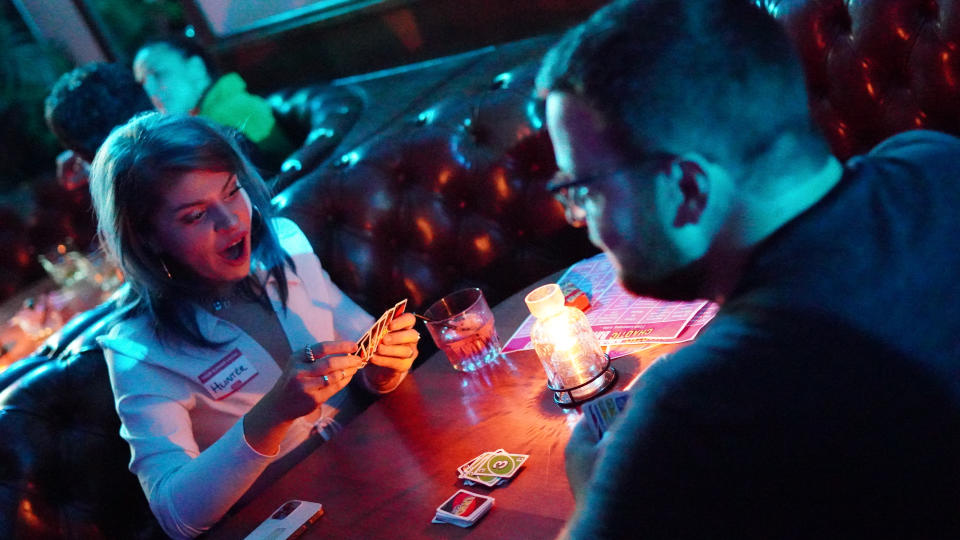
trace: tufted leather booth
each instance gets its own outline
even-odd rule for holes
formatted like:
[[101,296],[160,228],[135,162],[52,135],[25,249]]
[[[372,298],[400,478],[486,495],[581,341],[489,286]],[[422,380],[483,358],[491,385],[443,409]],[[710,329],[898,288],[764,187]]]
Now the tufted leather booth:
[[102,353],[91,339],[107,326],[113,306],[109,302],[75,318],[35,354],[16,363],[0,374],[0,537],[32,539],[77,538],[164,538],[163,534],[151,513],[137,479],[125,469],[130,450],[119,436],[119,419],[114,411],[112,395]]
[[[418,308],[462,285],[480,285],[493,301],[591,252],[581,233],[565,226],[558,208],[541,189],[555,167],[537,105],[529,99],[537,59],[553,39],[546,37],[494,47],[405,68],[279,92],[270,96],[282,126],[308,141],[285,173],[276,179],[278,207],[302,226],[335,282],[373,312],[405,296]],[[150,538],[160,534],[133,476],[126,469],[128,452],[120,436],[101,356],[89,341],[108,324],[109,304],[76,318],[54,342],[0,374],[0,538]],[[922,126],[960,134],[957,44],[960,15],[954,2],[925,0],[766,0],[761,3],[783,22],[801,54],[808,76],[811,110],[840,158],[864,151],[893,133]]]
[[950,0],[764,0],[763,4],[783,23],[801,56],[807,76],[810,110],[828,139],[835,154],[842,159],[865,152],[892,134],[918,128],[938,130],[953,134],[960,134],[960,49],[960,3]]
[[351,82],[350,88],[364,112],[326,164],[292,184],[275,198],[281,212],[302,226],[331,277],[344,291],[373,313],[408,297],[411,309],[419,310],[446,293],[467,286],[479,286],[493,303],[531,282],[595,251],[582,231],[567,226],[560,206],[542,187],[556,169],[550,144],[535,102],[531,98],[538,61],[553,38],[540,38],[475,52],[406,69],[401,76],[420,84],[398,90],[396,73],[378,74]]

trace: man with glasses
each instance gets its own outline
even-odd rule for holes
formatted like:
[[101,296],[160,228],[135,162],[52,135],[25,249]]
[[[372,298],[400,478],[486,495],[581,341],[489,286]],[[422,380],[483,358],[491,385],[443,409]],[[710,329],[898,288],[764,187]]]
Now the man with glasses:
[[960,233],[960,139],[924,130],[900,134],[842,165],[837,161],[809,115],[802,71],[788,40],[775,20],[749,0],[616,1],[570,32],[547,54],[537,83],[546,99],[547,123],[560,171],[549,187],[564,205],[571,224],[588,226],[591,240],[608,254],[628,291],[673,300],[709,298],[723,304],[719,314],[695,343],[652,365],[642,377],[620,422],[599,441],[580,424],[567,447],[568,476],[579,506],[565,533],[574,538],[960,537],[960,304],[960,251],[951,245]]

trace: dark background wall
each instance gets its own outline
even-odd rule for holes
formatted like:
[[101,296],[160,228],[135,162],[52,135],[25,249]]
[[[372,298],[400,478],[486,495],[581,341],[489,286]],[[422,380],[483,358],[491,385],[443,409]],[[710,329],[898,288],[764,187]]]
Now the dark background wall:
[[[599,0],[420,0],[401,2],[385,2],[360,11],[332,18],[313,21],[295,21],[243,35],[219,40],[197,24],[198,37],[208,42],[222,68],[239,71],[254,90],[263,91],[306,82],[316,82],[393,67],[470,50],[485,46],[561,30],[576,24],[606,2]],[[188,19],[196,20],[197,14],[188,8]]]

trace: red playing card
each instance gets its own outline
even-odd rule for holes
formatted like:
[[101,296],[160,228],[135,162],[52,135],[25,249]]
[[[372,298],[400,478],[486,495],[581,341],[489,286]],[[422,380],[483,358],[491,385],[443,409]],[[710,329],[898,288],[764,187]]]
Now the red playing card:
[[381,316],[361,338],[357,341],[358,349],[358,354],[362,360],[361,369],[366,366],[370,359],[376,351],[384,335],[388,332],[389,323],[401,315],[406,306],[407,300],[403,299],[394,306],[383,313]]

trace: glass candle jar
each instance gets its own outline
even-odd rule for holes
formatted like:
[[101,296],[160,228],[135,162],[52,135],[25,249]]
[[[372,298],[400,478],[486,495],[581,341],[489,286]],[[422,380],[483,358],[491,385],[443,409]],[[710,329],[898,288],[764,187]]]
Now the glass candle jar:
[[574,405],[596,395],[605,389],[615,380],[616,372],[609,364],[609,359],[603,351],[583,311],[565,305],[562,291],[558,284],[548,284],[533,290],[524,299],[531,313],[536,319],[531,332],[531,341],[547,375],[549,389],[555,392],[554,400],[561,405]]

